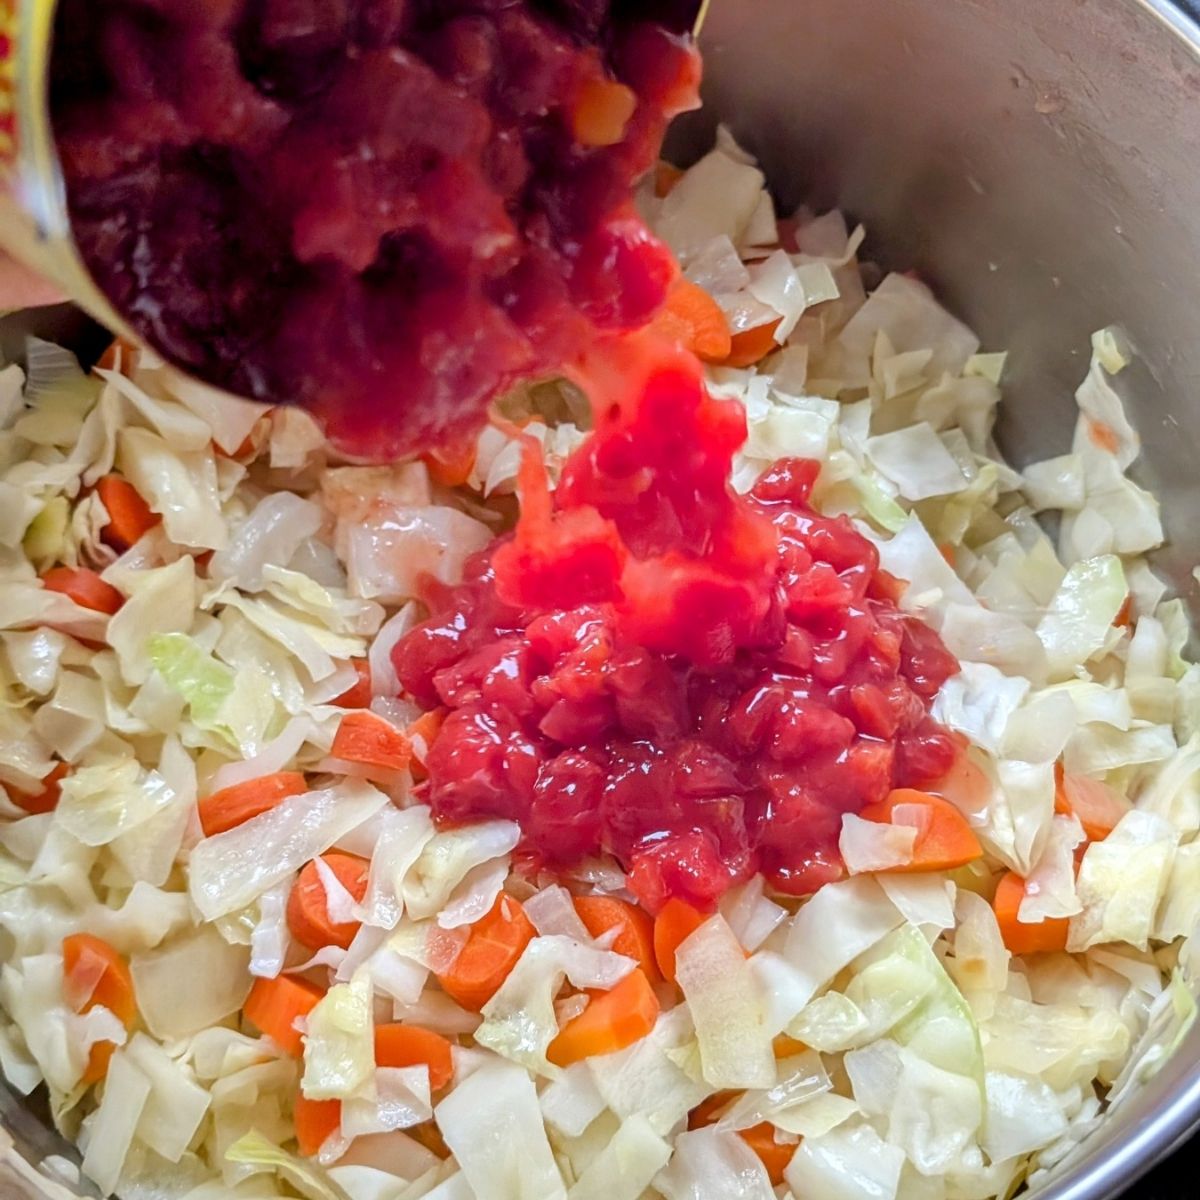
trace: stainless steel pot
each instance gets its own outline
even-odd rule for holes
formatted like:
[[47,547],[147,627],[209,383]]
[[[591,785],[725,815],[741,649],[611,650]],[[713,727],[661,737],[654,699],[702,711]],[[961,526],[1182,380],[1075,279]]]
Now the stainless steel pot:
[[[759,156],[784,203],[841,204],[867,223],[876,254],[927,273],[950,305],[980,331],[989,347],[1011,350],[1001,442],[1016,461],[1058,453],[1067,446],[1074,411],[1069,398],[1085,367],[1089,332],[1113,321],[1124,326],[1140,356],[1124,388],[1145,444],[1141,476],[1162,500],[1172,543],[1156,564],[1200,616],[1200,594],[1190,574],[1200,553],[1200,286],[1200,10],[1165,0],[713,0],[706,31],[708,107],[675,131],[681,155],[702,148],[719,117]],[[1197,1027],[1172,1060],[1106,1123],[1041,1193],[1043,1200],[1099,1200],[1117,1195],[1200,1125],[1200,1032]],[[7,1200],[60,1200],[87,1193],[42,1179],[33,1168],[47,1154],[68,1152],[13,1095],[0,1087],[0,1196]],[[0,321],[0,343],[15,330]]]

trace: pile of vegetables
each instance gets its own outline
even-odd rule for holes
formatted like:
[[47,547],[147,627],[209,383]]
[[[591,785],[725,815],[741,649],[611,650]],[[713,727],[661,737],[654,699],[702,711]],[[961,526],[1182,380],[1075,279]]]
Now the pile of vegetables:
[[[843,878],[801,901],[772,896],[757,877],[728,892],[712,914],[672,899],[654,918],[638,907],[614,863],[597,859],[560,878],[515,869],[512,822],[437,829],[418,790],[439,719],[399,693],[390,650],[421,617],[419,578],[455,582],[466,559],[511,523],[522,433],[541,442],[551,484],[586,420],[566,385],[541,385],[516,396],[467,456],[368,468],[339,464],[301,411],[255,407],[181,380],[150,355],[118,344],[90,375],[62,350],[31,340],[25,366],[0,371],[0,1068],[22,1095],[45,1085],[56,1125],[81,1148],[83,1173],[129,1200],[415,1200],[640,1199],[984,1200],[1055,1171],[1173,1048],[1194,1016],[1200,940],[1200,668],[1183,659],[1188,620],[1143,558],[1163,540],[1156,502],[1125,474],[1139,448],[1113,384],[1128,358],[1117,333],[1097,334],[1071,450],[1016,472],[990,438],[1003,366],[912,277],[874,274],[839,213],[778,220],[759,169],[727,137],[686,174],[663,170],[641,202],[685,269],[659,328],[710,362],[712,388],[745,404],[751,433],[733,474],[743,489],[781,455],[819,459],[815,507],[848,516],[877,546],[904,608],[934,625],[963,667],[939,692],[934,714],[964,742],[959,767],[937,792],[899,792],[842,825]],[[70,1180],[79,1168],[56,1157],[42,1168]],[[1061,513],[1057,545],[1036,518]]]

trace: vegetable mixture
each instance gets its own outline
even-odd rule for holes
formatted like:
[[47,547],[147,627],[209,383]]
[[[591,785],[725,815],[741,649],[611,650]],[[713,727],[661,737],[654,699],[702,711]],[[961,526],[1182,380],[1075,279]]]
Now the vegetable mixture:
[[[597,425],[575,382],[539,382],[509,396],[469,448],[383,468],[345,465],[302,410],[253,405],[180,378],[151,353],[117,344],[89,375],[62,349],[31,340],[25,367],[0,371],[0,938],[0,1066],[23,1095],[45,1085],[54,1122],[81,1148],[83,1174],[127,1200],[641,1200],[985,1200],[1047,1177],[1171,1050],[1194,1016],[1200,898],[1200,668],[1183,660],[1188,620],[1143,558],[1163,540],[1156,502],[1125,474],[1140,449],[1113,385],[1129,358],[1117,332],[1096,334],[1071,451],[1014,471],[990,437],[1004,366],[911,275],[880,275],[838,212],[778,218],[757,166],[725,134],[689,172],[662,167],[639,198],[645,218],[684,267],[655,331],[706,361],[708,389],[674,351],[652,370],[633,355],[618,383],[591,375]],[[688,542],[694,526],[740,536]],[[70,1179],[78,1168],[53,1158],[42,1169]],[[1036,518],[1059,514],[1057,545]],[[705,489],[670,495],[681,476]]]

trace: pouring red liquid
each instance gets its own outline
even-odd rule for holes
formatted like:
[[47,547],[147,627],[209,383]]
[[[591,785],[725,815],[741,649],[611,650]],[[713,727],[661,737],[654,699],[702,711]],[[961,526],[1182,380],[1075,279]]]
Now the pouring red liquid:
[[433,615],[395,649],[396,670],[409,694],[448,713],[428,756],[427,799],[443,824],[502,817],[520,821],[528,863],[562,869],[598,853],[614,854],[652,912],[673,895],[707,908],[732,884],[760,870],[779,891],[803,895],[842,873],[837,847],[842,815],[882,800],[893,787],[926,787],[949,771],[957,749],[928,713],[932,698],[957,665],[933,632],[900,612],[875,550],[846,520],[821,517],[809,504],[818,464],[781,461],[744,497],[729,487],[730,462],[747,434],[741,405],[709,396],[696,360],[636,331],[659,310],[678,268],[632,209],[632,187],[656,162],[667,121],[696,102],[699,62],[676,17],[656,6],[383,0],[127,0],[104,6],[67,0],[60,7],[52,105],[77,243],[100,286],[145,338],[190,371],[246,396],[304,404],[345,452],[379,460],[473,438],[494,399],[521,377],[567,370],[591,394],[597,426],[551,495],[534,449],[524,463],[516,531],[474,560],[462,585],[430,600]]

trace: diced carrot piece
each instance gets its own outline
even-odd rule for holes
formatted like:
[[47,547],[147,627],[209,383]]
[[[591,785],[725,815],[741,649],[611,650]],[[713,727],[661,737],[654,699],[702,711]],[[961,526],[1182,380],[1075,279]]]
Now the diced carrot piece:
[[652,328],[667,339],[687,349],[705,362],[720,363],[727,360],[732,348],[732,337],[725,314],[713,298],[704,289],[680,276],[673,284],[663,309],[654,320]]
[[1020,922],[1019,909],[1025,893],[1025,880],[1011,870],[1003,876],[998,885],[993,900],[993,907],[1005,946],[1014,954],[1021,955],[1043,952],[1062,951],[1066,948],[1070,922],[1068,918],[1049,918],[1039,923]]
[[205,837],[211,837],[234,828],[276,807],[289,797],[300,794],[309,789],[303,773],[291,771],[282,771],[223,788],[198,802],[198,814]]
[[365,709],[349,713],[343,717],[335,735],[331,750],[333,756],[342,760],[387,770],[402,770],[409,765],[412,755],[412,746],[406,735],[385,719]]
[[601,77],[594,77],[582,83],[570,111],[570,127],[575,140],[583,146],[598,147],[615,145],[623,140],[629,122],[637,109],[637,95],[630,87],[615,80]]
[[655,957],[662,976],[671,983],[676,981],[676,953],[682,942],[708,919],[706,915],[677,897],[671,897],[655,919],[653,938]]
[[654,1027],[660,1011],[660,1006],[651,984],[643,972],[635,968],[609,991],[594,995],[584,1012],[566,1023],[548,1047],[547,1057],[550,1062],[563,1067],[590,1057],[616,1052],[647,1036]]
[[734,367],[747,367],[756,364],[779,347],[774,335],[780,324],[780,320],[732,334],[730,352],[724,361],[726,365]]
[[956,869],[983,856],[983,849],[961,812],[951,803],[939,796],[913,789],[894,789],[883,802],[865,807],[858,815],[866,820],[892,824],[895,807],[902,805],[922,806],[928,811],[928,819],[924,828],[917,833],[912,862],[890,870],[896,873],[919,872]]
[[733,1100],[742,1093],[732,1090],[721,1090],[707,1097],[691,1110],[688,1117],[687,1128],[692,1131],[709,1126],[717,1120],[722,1110]]
[[1133,623],[1133,595],[1128,593],[1112,623],[1114,627],[1121,628],[1128,628],[1132,629]]
[[[329,915],[325,888],[314,859],[302,869],[289,897],[287,915],[288,926],[297,940],[310,949],[316,951],[331,945],[347,950],[361,926],[357,921],[335,923]],[[362,858],[330,850],[320,858],[356,902],[361,902],[366,893],[370,863]]]
[[297,1020],[308,1015],[323,997],[323,992],[313,984],[298,978],[282,975],[274,979],[256,979],[243,1008],[244,1017],[265,1035],[271,1038],[285,1053],[298,1058],[303,1055],[303,1040],[301,1034],[295,1027]]
[[1130,808],[1105,782],[1080,775],[1066,773],[1060,764],[1056,764],[1055,812],[1064,815],[1074,815],[1080,822],[1089,841],[1102,841],[1109,835]]
[[120,553],[126,551],[148,532],[161,523],[162,517],[151,510],[146,502],[131,484],[120,475],[106,475],[96,483],[96,491],[109,517],[109,522],[101,532],[102,539],[111,547]]
[[375,1057],[377,1067],[400,1068],[421,1065],[428,1066],[431,1091],[438,1091],[449,1083],[453,1076],[452,1044],[443,1036],[421,1027],[396,1023],[377,1026],[375,1030]]
[[89,569],[61,566],[48,569],[41,577],[43,586],[47,589],[67,596],[79,606],[111,615],[116,613],[122,606],[125,598],[116,588],[104,581],[98,573]]
[[372,680],[369,662],[365,659],[354,659],[351,664],[356,671],[357,679],[346,691],[330,702],[334,706],[357,709],[369,708],[372,698]]
[[119,336],[110,343],[96,363],[96,367],[105,370],[116,370],[119,359],[123,366],[128,366],[128,357],[136,348],[134,344]]
[[404,1132],[440,1159],[444,1161],[451,1156],[451,1152],[435,1122],[427,1121]]
[[938,550],[944,560],[952,569],[956,568],[957,562],[957,549],[952,543],[942,543],[938,545]]
[[804,1052],[809,1048],[806,1044],[785,1034],[780,1034],[773,1039],[773,1054],[778,1059],[787,1058]]
[[655,194],[659,199],[664,198],[671,193],[685,174],[684,170],[667,161],[661,161],[655,166],[654,185]]
[[[97,1007],[107,1008],[129,1030],[137,1019],[137,1007],[133,980],[127,962],[108,942],[89,934],[74,934],[63,940],[64,997],[77,1013],[86,1013]],[[101,1042],[92,1047],[82,1081],[86,1085],[98,1082],[106,1076],[109,1064],[116,1047],[112,1042]]]
[[299,1151],[303,1157],[315,1157],[331,1136],[340,1131],[342,1108],[340,1100],[311,1100],[298,1093],[294,1103],[293,1118]]
[[500,987],[534,936],[535,929],[517,900],[502,893],[490,912],[472,927],[467,942],[448,971],[437,976],[442,988],[463,1007],[475,1011],[480,1011]]
[[429,752],[445,720],[447,709],[440,708],[422,714],[409,727],[407,731],[412,747],[413,758],[409,769],[415,782],[420,782],[428,778],[426,763]]
[[457,448],[441,449],[429,452],[422,456],[430,477],[434,482],[446,487],[457,487],[466,484],[475,466],[477,445],[472,439]]
[[644,910],[626,901],[606,896],[580,896],[574,898],[574,906],[585,927],[594,938],[616,929],[618,933],[610,948],[616,953],[635,959],[652,984],[661,978],[654,951],[654,922]]
[[797,1149],[797,1143],[777,1142],[774,1127],[770,1122],[764,1122],[749,1129],[739,1131],[739,1135],[762,1162],[767,1171],[772,1187],[777,1187],[784,1182],[784,1173]]
[[10,787],[8,790],[10,798],[15,805],[32,815],[54,811],[59,803],[61,792],[61,783],[68,773],[69,769],[68,764],[60,762],[42,779],[42,790],[35,794],[25,793]]

